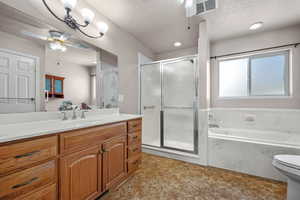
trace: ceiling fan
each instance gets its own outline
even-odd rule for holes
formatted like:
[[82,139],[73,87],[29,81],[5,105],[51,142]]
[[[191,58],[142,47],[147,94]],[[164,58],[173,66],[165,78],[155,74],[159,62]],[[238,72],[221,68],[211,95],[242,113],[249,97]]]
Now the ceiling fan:
[[71,41],[71,34],[58,31],[54,30],[49,30],[49,35],[47,36],[45,36],[37,34],[27,31],[23,30],[22,33],[23,35],[28,36],[32,38],[43,40],[49,42],[49,48],[53,50],[59,50],[63,52],[67,50],[67,46],[76,48],[85,49],[91,49],[91,46],[90,46],[86,44],[73,41]]

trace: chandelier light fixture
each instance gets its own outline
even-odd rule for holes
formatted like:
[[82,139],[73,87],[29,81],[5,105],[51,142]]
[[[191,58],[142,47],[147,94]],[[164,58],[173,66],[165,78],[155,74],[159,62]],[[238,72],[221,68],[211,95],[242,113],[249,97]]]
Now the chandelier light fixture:
[[66,13],[63,19],[59,17],[51,10],[49,6],[46,2],[46,0],[42,0],[45,6],[48,10],[54,17],[60,21],[65,23],[66,24],[71,28],[80,32],[84,35],[90,38],[95,38],[95,39],[103,37],[104,35],[108,30],[108,26],[106,23],[102,22],[98,22],[97,25],[99,33],[99,35],[95,36],[88,34],[82,30],[84,28],[88,26],[93,20],[95,16],[95,14],[90,9],[86,8],[81,9],[80,11],[84,21],[84,24],[78,23],[76,19],[72,17],[71,12],[75,7],[77,3],[77,0],[61,0],[64,6]]

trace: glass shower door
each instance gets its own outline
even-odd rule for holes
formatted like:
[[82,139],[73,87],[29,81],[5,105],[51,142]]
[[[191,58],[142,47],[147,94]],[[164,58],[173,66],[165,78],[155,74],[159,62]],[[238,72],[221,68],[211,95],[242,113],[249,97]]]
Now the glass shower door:
[[142,134],[142,144],[159,147],[161,146],[160,125],[161,98],[161,80],[160,63],[156,63],[152,64],[142,65],[141,70],[141,114],[143,114]]
[[176,61],[162,64],[163,77],[162,80],[162,106],[163,120],[162,143],[162,147],[177,150],[196,153],[197,151],[197,136],[196,129],[197,131],[196,98],[196,66],[195,59],[183,59],[185,60]]

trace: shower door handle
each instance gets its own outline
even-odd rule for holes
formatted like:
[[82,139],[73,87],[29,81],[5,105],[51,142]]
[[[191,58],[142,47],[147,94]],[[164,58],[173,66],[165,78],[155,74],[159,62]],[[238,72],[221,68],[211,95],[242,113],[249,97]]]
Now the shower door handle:
[[151,109],[155,109],[155,106],[153,105],[151,106],[144,106],[144,110]]

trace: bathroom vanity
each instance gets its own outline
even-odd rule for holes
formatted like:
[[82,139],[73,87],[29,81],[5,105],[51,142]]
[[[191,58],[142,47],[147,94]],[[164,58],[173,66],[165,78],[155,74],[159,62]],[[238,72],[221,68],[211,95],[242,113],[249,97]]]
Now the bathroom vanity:
[[[93,200],[105,192],[118,186],[125,181],[138,169],[141,162],[141,127],[142,117],[132,115],[96,122],[91,123],[82,122],[86,124],[80,126],[76,123],[68,122],[63,126],[63,122],[57,122],[57,127],[64,127],[58,131],[59,128],[50,131],[45,129],[46,134],[42,133],[42,128],[36,128],[35,134],[29,134],[21,139],[8,139],[0,134],[0,199],[37,200],[54,200],[58,199],[63,200]],[[17,130],[21,133],[23,130]]]

